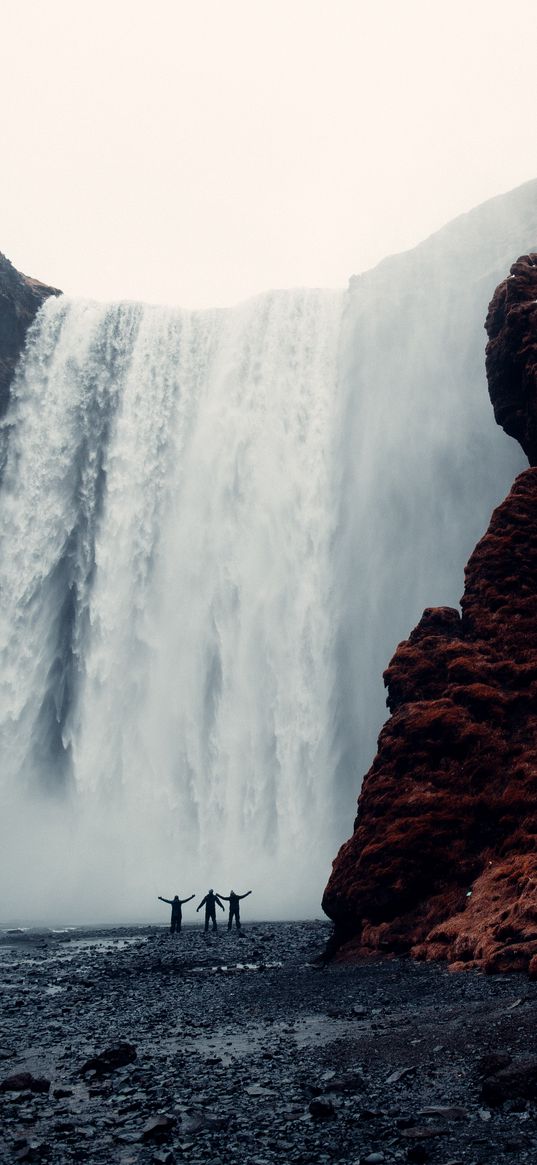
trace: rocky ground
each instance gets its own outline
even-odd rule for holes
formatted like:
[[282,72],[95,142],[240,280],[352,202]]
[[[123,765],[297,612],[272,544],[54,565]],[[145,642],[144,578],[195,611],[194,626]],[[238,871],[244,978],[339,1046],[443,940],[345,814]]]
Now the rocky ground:
[[443,966],[398,959],[321,967],[314,963],[330,931],[324,922],[249,924],[242,937],[222,930],[206,938],[199,927],[187,927],[175,938],[162,928],[139,927],[57,933],[4,933],[0,941],[0,975],[3,1002],[0,1031],[1,1161],[86,1162],[125,1165],[184,1162],[194,1165],[269,1165],[273,1162],[375,1164],[401,1161],[495,1165],[505,1161],[534,1162],[537,1155],[537,1057],[533,1057],[537,985],[518,975],[450,974]]

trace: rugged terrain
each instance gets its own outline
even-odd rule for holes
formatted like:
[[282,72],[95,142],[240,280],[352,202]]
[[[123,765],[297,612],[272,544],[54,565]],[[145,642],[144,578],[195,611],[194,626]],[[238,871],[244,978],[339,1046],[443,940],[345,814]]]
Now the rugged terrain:
[[6,934],[0,945],[0,968],[3,1002],[0,1032],[0,1107],[3,1136],[0,1161],[81,1162],[128,1165],[180,1162],[247,1165],[356,1163],[425,1162],[499,1165],[506,1160],[533,1162],[536,1135],[537,1059],[532,1056],[537,1008],[537,986],[522,976],[451,975],[442,965],[421,964],[408,959],[367,960],[357,965],[315,963],[330,928],[324,923],[252,923],[241,936],[223,931],[205,938],[200,927],[187,927],[175,938],[162,928]]
[[[340,849],[322,903],[335,925],[340,958],[375,952],[409,952],[419,958],[445,958],[452,967],[475,966],[489,971],[528,970],[537,975],[537,469],[531,468],[517,478],[507,499],[495,510],[489,528],[468,561],[461,612],[450,608],[428,609],[407,641],[400,644],[385,674],[391,717],[380,734],[378,752],[362,787],[353,837]],[[520,441],[533,465],[537,452],[537,255],[520,258],[496,293],[489,310],[487,365],[490,392],[497,420]]]

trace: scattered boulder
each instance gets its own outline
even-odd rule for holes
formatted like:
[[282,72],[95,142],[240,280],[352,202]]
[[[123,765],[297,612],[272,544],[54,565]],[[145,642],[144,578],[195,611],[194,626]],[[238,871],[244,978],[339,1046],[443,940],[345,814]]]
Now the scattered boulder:
[[478,1065],[478,1074],[482,1077],[489,1077],[512,1064],[512,1057],[509,1053],[502,1051],[486,1053],[481,1059]]
[[481,1100],[492,1106],[502,1105],[505,1101],[514,1099],[537,1100],[537,1056],[526,1056],[515,1059],[507,1066],[498,1070],[494,1074],[484,1078],[481,1090]]
[[15,1159],[19,1161],[38,1161],[48,1154],[50,1147],[48,1143],[34,1139],[26,1142],[24,1146],[16,1153]]
[[0,1092],[16,1091],[15,1092],[29,1091],[37,1093],[48,1092],[50,1087],[50,1080],[44,1077],[34,1077],[30,1072],[20,1072],[4,1079],[0,1084]]
[[137,1052],[135,1046],[126,1042],[120,1042],[104,1050],[84,1063],[80,1070],[80,1074],[83,1075],[88,1072],[93,1071],[100,1075],[108,1074],[136,1060],[137,1056]]
[[335,1118],[335,1109],[333,1103],[328,1099],[318,1097],[311,1100],[309,1106],[309,1111],[312,1117],[317,1120],[327,1120]]

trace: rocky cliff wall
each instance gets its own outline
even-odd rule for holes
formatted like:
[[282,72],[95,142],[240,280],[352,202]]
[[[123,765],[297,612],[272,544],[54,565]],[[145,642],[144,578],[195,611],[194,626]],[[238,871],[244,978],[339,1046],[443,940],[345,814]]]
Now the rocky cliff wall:
[[62,294],[59,290],[48,286],[18,272],[4,255],[0,253],[0,417],[5,413],[9,398],[9,388],[15,367],[24,344],[26,333],[40,306],[48,296]]
[[[363,783],[353,837],[339,851],[323,900],[324,910],[335,921],[335,941],[341,958],[381,952],[408,952],[419,958],[445,958],[452,968],[479,967],[489,971],[528,969],[537,975],[537,467],[518,476],[507,499],[499,506],[468,564],[460,613],[452,608],[427,609],[407,641],[400,644],[385,674],[391,716],[380,735],[377,755]],[[533,466],[536,460],[537,255],[520,258],[495,294],[488,315],[487,374],[496,418],[523,446]]]

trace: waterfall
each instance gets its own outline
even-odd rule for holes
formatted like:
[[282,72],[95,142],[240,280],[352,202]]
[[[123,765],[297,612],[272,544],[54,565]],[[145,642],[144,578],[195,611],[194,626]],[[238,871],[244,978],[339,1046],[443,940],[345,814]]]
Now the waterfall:
[[0,497],[0,883],[8,888],[0,920],[94,921],[159,918],[156,896],[252,889],[248,910],[258,917],[314,916],[338,845],[350,834],[360,779],[371,763],[385,710],[382,674],[399,640],[407,636],[427,605],[458,604],[466,559],[525,460],[494,424],[485,384],[483,323],[491,293],[518,254],[537,248],[537,183],[531,183],[458,219],[422,245],[351,281],[348,291],[272,292],[233,309],[191,312],[132,304],[109,305],[48,299],[28,335],[2,437],[8,451]]
[[268,294],[230,311],[192,313],[151,307],[48,300],[36,321],[13,389],[8,460],[2,490],[1,704],[4,818],[11,821],[6,847],[12,871],[31,849],[32,887],[19,878],[36,916],[58,903],[59,912],[83,911],[142,914],[150,893],[254,887],[256,912],[307,912],[318,897],[338,838],[331,794],[337,605],[331,552],[337,518],[338,482],[336,381],[343,294],[312,291]]

